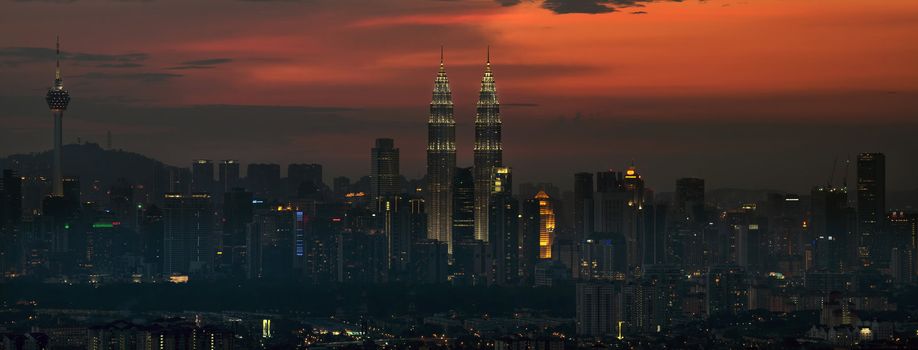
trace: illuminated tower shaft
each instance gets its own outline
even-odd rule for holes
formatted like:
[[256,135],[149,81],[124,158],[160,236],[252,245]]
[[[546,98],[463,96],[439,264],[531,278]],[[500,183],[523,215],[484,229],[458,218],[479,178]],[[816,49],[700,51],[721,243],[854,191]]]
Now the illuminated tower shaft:
[[475,239],[484,241],[488,241],[490,185],[496,167],[502,166],[501,119],[495,85],[488,54],[485,71],[482,79],[475,122],[474,166],[475,170]]
[[63,87],[61,70],[60,65],[60,41],[58,37],[57,46],[57,64],[54,84],[49,90],[46,96],[46,101],[53,114],[54,120],[54,134],[53,169],[52,179],[53,183],[52,190],[52,196],[63,196],[62,161],[62,124],[63,114],[69,104],[70,98],[69,94]]
[[52,195],[63,197],[62,164],[62,128],[63,110],[53,110],[52,112],[54,120],[54,132],[53,169],[53,191]]
[[448,252],[452,253],[452,227],[453,177],[456,165],[455,123],[453,102],[441,50],[441,59],[439,71],[436,78],[430,109],[428,126],[427,167],[428,195],[428,238],[448,243]]

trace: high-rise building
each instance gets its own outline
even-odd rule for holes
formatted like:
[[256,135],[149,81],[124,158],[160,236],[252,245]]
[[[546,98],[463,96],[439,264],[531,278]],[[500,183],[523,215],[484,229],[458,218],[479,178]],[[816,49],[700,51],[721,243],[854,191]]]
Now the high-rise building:
[[340,176],[333,179],[333,192],[339,196],[343,196],[350,192],[351,184],[350,178],[344,176]]
[[381,198],[401,194],[401,189],[399,163],[399,149],[395,147],[394,140],[389,138],[380,138],[375,140],[375,146],[371,150],[370,200],[374,203],[378,202]]
[[407,232],[401,229],[404,228],[399,221],[403,217],[399,214],[404,210],[408,210],[409,208],[401,196],[394,194],[379,196],[375,202],[376,218],[378,222],[377,227],[381,228],[382,232],[385,236],[386,252],[386,265],[388,270],[392,270],[403,262],[402,258],[406,258],[407,252],[404,248],[404,241],[406,240]]
[[519,216],[519,205],[512,195],[512,169],[507,167],[497,167],[495,171],[489,210],[489,240],[493,262],[491,283],[498,285],[515,285],[519,276],[519,230],[518,226]]
[[573,218],[575,234],[576,238],[584,239],[590,237],[593,233],[594,215],[593,202],[593,174],[585,172],[575,174],[574,189]]
[[287,173],[288,187],[288,193],[297,195],[297,197],[303,197],[305,194],[320,191],[323,186],[323,168],[321,164],[289,164]]
[[452,220],[453,218],[452,231],[453,243],[457,242],[470,241],[476,239],[474,235],[475,216],[475,193],[474,170],[470,166],[469,168],[457,168],[454,173],[453,190],[453,209]]
[[623,317],[622,316],[623,311],[621,285],[614,282],[583,282],[576,285],[576,331],[578,335],[597,337],[615,335],[620,337]]
[[280,166],[277,164],[248,164],[246,180],[248,184],[247,189],[254,193],[256,197],[264,199],[277,199],[279,196],[279,190],[281,186],[280,177]]
[[21,221],[22,215],[22,177],[18,176],[15,171],[6,168],[2,173],[2,181],[0,181],[0,230],[7,228],[12,228],[18,226]]
[[248,225],[246,239],[246,265],[247,279],[265,279],[277,281],[286,281],[293,277],[294,262],[296,258],[295,235],[297,223],[296,211],[292,208],[260,206],[253,211],[252,223]]
[[715,266],[708,269],[706,279],[707,315],[713,315],[719,313],[724,313],[737,314],[748,310],[748,283],[746,280],[747,276],[745,270],[736,266],[724,265],[726,266]]
[[13,270],[17,270],[20,264],[22,252],[17,241],[18,235],[16,232],[19,228],[22,216],[22,177],[18,176],[15,171],[8,169],[2,170],[2,178],[0,178],[0,272],[5,272]]
[[436,240],[422,240],[414,243],[411,249],[411,259],[412,275],[417,282],[427,284],[437,284],[447,282],[448,252],[448,246],[447,242]]
[[455,284],[468,285],[483,285],[487,283],[491,267],[492,258],[488,243],[478,240],[454,241],[453,262],[452,266],[454,271],[452,275],[452,282]]
[[239,188],[235,188],[225,193],[222,210],[222,235],[217,249],[220,268],[230,271],[239,277],[245,272],[247,247],[246,248],[247,230],[253,219],[254,206],[252,193]]
[[163,216],[164,229],[163,272],[165,277],[176,274],[185,275],[195,272],[203,272],[210,264],[212,260],[213,237],[215,220],[211,196],[207,194],[194,194],[190,195],[174,194],[166,194],[164,199]]
[[692,271],[699,271],[705,263],[704,256],[706,249],[702,240],[707,223],[705,201],[705,183],[703,179],[695,178],[682,178],[676,180],[675,189],[672,204],[666,213],[664,247],[664,260]]
[[501,122],[499,104],[488,51],[485,71],[482,79],[477,108],[475,123],[474,163],[475,175],[475,239],[484,241],[488,240],[489,201],[492,183],[492,177],[495,168],[502,166]]
[[81,183],[79,177],[71,176],[63,177],[61,181],[63,190],[63,197],[73,210],[75,210],[79,208],[82,202]]
[[555,239],[555,227],[556,229],[555,213],[553,208],[552,199],[544,191],[540,191],[535,195],[534,199],[538,201],[539,209],[539,259],[552,259],[552,246]]
[[886,200],[885,155],[881,153],[861,153],[857,160],[857,230],[860,240],[859,255],[864,265],[869,265],[876,260],[888,260],[889,252],[881,252],[877,245],[879,236],[881,232],[886,214]]
[[630,268],[639,265],[642,260],[641,252],[643,251],[641,244],[645,243],[644,220],[644,182],[633,166],[628,169],[625,173],[609,171],[597,173],[597,192],[594,199],[595,221],[595,231],[615,235],[621,235],[625,242],[627,263]]
[[52,196],[64,196],[62,168],[62,121],[63,115],[69,104],[70,98],[68,91],[63,88],[62,76],[60,65],[60,41],[58,36],[57,45],[57,65],[54,84],[49,90],[46,96],[46,101],[54,117],[54,140],[53,163],[52,186]]
[[215,189],[214,184],[214,168],[211,160],[199,159],[192,162],[192,178],[191,191],[194,193],[213,193]]
[[540,212],[540,200],[531,197],[527,197],[520,201],[519,215],[519,219],[518,223],[519,227],[518,239],[519,245],[519,275],[523,283],[531,284],[534,280],[534,272],[536,264],[539,262],[540,250],[540,233],[543,227]]
[[817,268],[830,270],[836,272],[848,269],[857,263],[852,258],[856,257],[859,240],[850,224],[853,213],[853,209],[848,206],[847,189],[835,187],[816,187],[811,192],[811,202],[809,219],[806,224],[808,234],[807,241],[817,246],[812,247],[816,256],[814,263]]
[[441,48],[440,67],[435,81],[428,124],[427,165],[427,188],[428,238],[447,243],[449,253],[452,251],[452,233],[453,175],[456,165],[455,121],[454,117],[452,96],[446,72]]
[[703,220],[705,197],[705,183],[703,179],[695,178],[681,178],[676,181],[676,188],[673,200],[673,209],[679,221],[699,222]]
[[222,186],[222,192],[228,192],[233,188],[241,186],[240,179],[240,165],[238,160],[222,160],[219,165],[219,178],[220,186]]

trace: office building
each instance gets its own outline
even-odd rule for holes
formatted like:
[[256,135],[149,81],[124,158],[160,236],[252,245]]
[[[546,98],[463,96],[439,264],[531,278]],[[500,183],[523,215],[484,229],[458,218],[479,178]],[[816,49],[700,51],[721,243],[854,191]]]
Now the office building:
[[385,197],[401,194],[401,186],[399,166],[399,149],[395,147],[395,143],[393,139],[385,138],[381,138],[375,140],[375,147],[371,148],[370,197],[371,201],[376,202]]
[[428,124],[427,163],[427,188],[428,238],[444,242],[448,245],[448,251],[452,251],[452,236],[453,192],[452,188],[456,163],[456,149],[454,109],[450,87],[446,72],[441,48],[440,68],[435,80]]
[[214,182],[214,168],[211,160],[199,159],[192,162],[192,176],[191,191],[194,193],[213,193],[215,189]]
[[185,275],[204,272],[210,267],[213,260],[214,227],[215,221],[212,200],[210,194],[194,194],[190,195],[174,194],[166,194],[164,198],[163,215],[164,232],[163,267],[163,275],[167,278],[171,275]]
[[475,219],[474,238],[477,240],[488,241],[489,200],[491,189],[492,177],[495,168],[502,166],[502,145],[500,108],[490,61],[489,51],[484,74],[482,79],[477,108],[475,123],[474,164],[475,174]]
[[474,170],[470,166],[469,168],[457,168],[454,173],[453,192],[453,213],[452,217],[453,221],[452,235],[454,243],[458,242],[474,240],[475,208]]

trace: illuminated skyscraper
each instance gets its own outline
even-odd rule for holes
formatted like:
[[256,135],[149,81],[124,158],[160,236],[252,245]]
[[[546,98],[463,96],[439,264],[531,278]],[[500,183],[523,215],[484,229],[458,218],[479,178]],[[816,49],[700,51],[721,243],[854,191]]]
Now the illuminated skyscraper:
[[428,195],[428,238],[448,243],[448,252],[452,251],[452,192],[453,176],[456,164],[455,123],[452,98],[441,49],[440,67],[435,82],[430,109],[428,126],[427,167]]
[[475,179],[475,239],[486,241],[489,239],[488,228],[488,214],[492,177],[496,167],[502,166],[501,123],[499,105],[488,52],[486,66],[483,78],[482,78],[475,122],[475,134],[474,157]]
[[555,228],[556,224],[555,219],[555,215],[551,199],[544,191],[539,191],[534,198],[538,201],[539,209],[539,259],[551,259],[552,247],[555,237]]
[[54,117],[54,147],[53,156],[52,195],[60,197],[64,195],[62,172],[62,121],[63,115],[69,104],[70,100],[70,95],[63,87],[61,70],[60,65],[60,41],[58,36],[57,45],[57,65],[54,84],[49,90],[46,96],[46,101]]

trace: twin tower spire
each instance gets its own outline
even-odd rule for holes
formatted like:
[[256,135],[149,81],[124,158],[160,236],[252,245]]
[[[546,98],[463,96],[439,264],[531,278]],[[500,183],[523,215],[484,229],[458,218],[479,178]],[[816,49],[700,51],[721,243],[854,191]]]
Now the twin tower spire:
[[[427,167],[428,195],[428,238],[446,243],[451,254],[453,245],[453,201],[454,191],[453,184],[456,166],[456,152],[454,107],[444,61],[443,49],[441,46],[440,59],[440,66],[435,80],[428,123]],[[456,240],[469,239],[488,241],[488,213],[491,177],[496,167],[502,167],[501,124],[499,106],[490,60],[490,48],[488,47],[484,74],[482,78],[475,121],[474,168],[474,237],[456,237]]]

